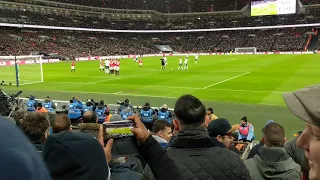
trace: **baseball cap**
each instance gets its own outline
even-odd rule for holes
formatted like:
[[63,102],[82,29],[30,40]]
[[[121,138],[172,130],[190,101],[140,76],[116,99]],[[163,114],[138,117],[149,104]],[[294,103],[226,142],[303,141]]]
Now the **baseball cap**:
[[218,135],[223,136],[229,134],[227,133],[231,133],[232,127],[228,121],[229,120],[227,120],[223,118],[218,118],[217,120],[213,121],[210,122],[207,128],[208,133],[210,137],[217,137]]
[[288,107],[292,112],[294,114],[301,119],[307,122],[320,127],[320,84],[317,85],[309,86],[302,89],[297,90],[293,92],[287,93],[283,93],[283,97],[285,102]]

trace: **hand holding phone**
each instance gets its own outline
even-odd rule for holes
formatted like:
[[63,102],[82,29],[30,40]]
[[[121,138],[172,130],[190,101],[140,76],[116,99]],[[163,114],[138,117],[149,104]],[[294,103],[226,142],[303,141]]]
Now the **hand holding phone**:
[[130,120],[134,122],[135,126],[136,127],[131,128],[132,133],[134,134],[139,143],[141,143],[145,142],[150,135],[149,131],[147,129],[143,123],[142,122],[139,116],[135,115],[136,116],[131,116],[126,119],[129,120]]

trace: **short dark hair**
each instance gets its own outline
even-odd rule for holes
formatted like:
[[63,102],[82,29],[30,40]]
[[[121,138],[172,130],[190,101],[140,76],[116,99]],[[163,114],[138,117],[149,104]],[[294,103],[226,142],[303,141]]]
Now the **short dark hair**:
[[167,127],[172,128],[172,126],[168,121],[164,120],[158,120],[154,122],[152,129],[155,134],[162,130],[163,130]]
[[52,124],[51,125],[53,133],[57,133],[67,130],[69,130],[71,126],[71,122],[67,115],[65,114],[59,114],[54,120]]
[[264,144],[268,147],[283,147],[285,142],[285,131],[283,127],[277,123],[271,123],[267,125],[266,125],[263,132],[263,136],[265,141]]
[[86,111],[88,112],[85,112],[82,119],[83,121],[83,123],[96,123],[97,119],[97,116],[95,112],[91,111]]
[[176,101],[174,111],[175,115],[183,125],[192,125],[197,126],[205,122],[206,111],[205,107],[201,101],[197,98],[191,95],[183,95]]
[[49,122],[45,116],[41,113],[35,112],[31,112],[27,114],[21,122],[20,126],[25,135],[29,138],[31,142],[35,143],[41,141],[39,142],[43,142],[45,139],[45,134],[49,127]]

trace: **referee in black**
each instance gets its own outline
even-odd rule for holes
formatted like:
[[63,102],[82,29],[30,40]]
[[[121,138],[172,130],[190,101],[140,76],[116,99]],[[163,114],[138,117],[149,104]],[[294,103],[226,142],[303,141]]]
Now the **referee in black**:
[[161,64],[161,69],[164,70],[166,69],[166,65],[165,67],[166,63],[164,58],[162,58],[161,60],[160,58]]

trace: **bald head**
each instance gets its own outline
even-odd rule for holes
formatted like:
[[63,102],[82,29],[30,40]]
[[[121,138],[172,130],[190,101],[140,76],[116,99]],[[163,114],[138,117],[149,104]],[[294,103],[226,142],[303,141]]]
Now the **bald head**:
[[51,126],[52,126],[53,133],[58,133],[64,131],[68,130],[67,131],[71,130],[71,122],[67,115],[65,114],[61,114],[57,116],[53,122]]
[[95,113],[96,112],[90,111],[88,111],[84,113],[83,117],[82,121],[83,119],[83,123],[97,123],[97,117]]

